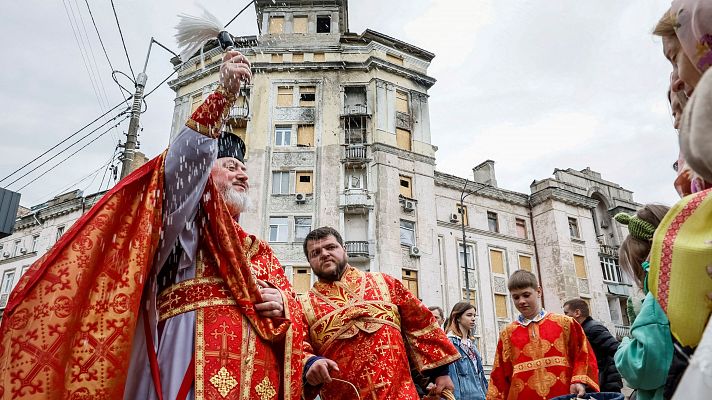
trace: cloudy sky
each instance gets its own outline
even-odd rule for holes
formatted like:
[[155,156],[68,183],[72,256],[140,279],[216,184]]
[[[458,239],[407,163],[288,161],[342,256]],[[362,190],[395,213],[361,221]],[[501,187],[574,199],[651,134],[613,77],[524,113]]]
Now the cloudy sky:
[[[662,55],[660,41],[649,33],[669,4],[669,0],[383,0],[352,0],[349,5],[351,31],[361,33],[368,27],[436,53],[429,74],[439,80],[430,92],[432,138],[437,151],[438,170],[465,177],[471,175],[471,167],[489,158],[496,161],[498,186],[528,194],[531,181],[550,177],[555,168],[594,169],[606,178],[634,191],[637,202],[674,202],[672,162],[676,159],[677,146],[666,97],[670,66]],[[0,6],[0,32],[5,54],[0,81],[0,180],[123,100],[88,14],[86,0],[4,0]],[[113,0],[135,74],[142,70],[151,36],[176,51],[173,30],[180,12],[197,13],[193,1]],[[115,145],[129,125],[126,121],[53,170],[22,189],[22,205],[34,205],[68,189],[79,188],[89,193],[98,189],[107,163],[111,160]],[[141,149],[151,158],[167,146],[175,94],[165,84],[147,98],[148,110],[141,116]],[[88,1],[113,67],[130,75],[110,1]],[[171,73],[170,54],[154,46],[147,67],[149,91]],[[33,169],[32,165],[0,185],[16,191],[117,121],[113,121],[73,148],[8,187],[14,179]],[[201,2],[224,21],[231,19],[248,1],[211,0]],[[253,35],[258,33],[252,6],[228,28],[234,35]],[[133,92],[132,83],[121,77],[119,81]],[[62,145],[60,149],[89,132],[89,129]]]

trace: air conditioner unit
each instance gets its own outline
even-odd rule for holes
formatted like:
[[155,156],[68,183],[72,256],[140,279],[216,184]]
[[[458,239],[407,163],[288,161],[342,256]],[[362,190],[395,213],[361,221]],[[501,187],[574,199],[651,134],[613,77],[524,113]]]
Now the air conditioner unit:
[[413,201],[409,200],[404,200],[403,205],[403,210],[409,212],[414,210],[415,208],[415,204]]
[[8,293],[0,295],[0,308],[5,308],[8,300],[9,294]]
[[27,252],[27,250],[23,248],[22,248],[20,249],[19,250],[20,254],[26,254]]
[[305,203],[306,201],[306,195],[303,193],[299,193],[295,194],[295,199],[296,203]]
[[458,222],[459,220],[459,214],[457,213],[452,213],[449,218],[450,220],[450,222]]
[[419,248],[415,246],[411,246],[409,249],[409,255],[412,257],[420,257],[421,254],[419,253],[421,252]]

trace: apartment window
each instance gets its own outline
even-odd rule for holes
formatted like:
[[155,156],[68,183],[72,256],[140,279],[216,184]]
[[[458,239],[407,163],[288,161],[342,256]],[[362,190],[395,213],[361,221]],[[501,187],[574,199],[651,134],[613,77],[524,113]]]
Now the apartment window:
[[306,237],[311,231],[312,227],[312,217],[295,217],[295,226],[294,241],[303,241]]
[[417,271],[402,269],[402,280],[407,289],[417,298],[419,298],[418,279],[418,275]]
[[32,252],[36,252],[39,239],[39,235],[33,235],[32,238],[31,250]]
[[293,267],[293,276],[292,283],[294,291],[299,294],[305,294],[310,290],[311,286],[311,269],[308,267]]
[[313,193],[313,172],[296,172],[296,183],[295,192],[298,193],[310,194]]
[[390,62],[391,63],[402,66],[404,64],[403,60],[404,61],[402,57],[390,54],[386,54],[386,60]]
[[488,229],[492,232],[499,232],[498,216],[497,213],[493,212],[487,212]]
[[293,21],[293,32],[296,33],[308,33],[308,17],[306,16],[294,16]]
[[[469,303],[476,306],[476,290],[471,288],[469,290]],[[465,287],[462,290],[462,300],[467,301],[468,299],[468,291]]]
[[575,271],[577,278],[587,279],[587,275],[584,256],[579,255],[575,255],[573,256],[574,260]]
[[277,107],[293,107],[293,86],[279,86],[277,92]]
[[408,247],[415,246],[416,242],[415,227],[415,222],[404,220],[400,220],[400,241],[401,245],[410,246]]
[[65,226],[60,226],[57,228],[56,235],[56,240],[58,241],[61,237],[63,234],[65,230]]
[[21,254],[20,251],[22,248],[22,241],[20,240],[16,240],[14,244],[13,256],[18,256]]
[[412,179],[413,178],[401,175],[399,176],[400,186],[399,184],[400,191],[400,195],[406,198],[412,198]]
[[2,282],[0,286],[0,293],[5,294],[11,292],[11,291],[13,287],[15,271],[13,270],[7,270],[3,272]]
[[291,126],[277,126],[275,129],[275,146],[291,146],[291,136],[292,130]]
[[288,234],[288,217],[270,217],[270,221],[269,242],[286,242]]
[[[472,245],[467,245],[467,255],[468,269],[470,269],[474,268],[473,247]],[[463,246],[464,245],[460,244],[458,246],[458,262],[460,266],[460,267],[464,268],[464,255],[465,257]]]
[[325,53],[314,53],[313,57],[313,61],[316,62],[324,62],[325,60]]
[[577,219],[575,218],[569,217],[568,220],[570,235],[573,238],[580,238],[580,233]]
[[24,275],[30,267],[30,265],[26,265],[21,268],[21,272],[20,276]]
[[300,100],[299,105],[302,107],[314,107],[315,103],[315,96],[316,86],[303,86],[299,88],[300,96]]
[[271,62],[274,63],[282,63],[283,61],[283,55],[281,54],[272,54],[271,57]]
[[331,16],[329,15],[319,15],[318,17],[317,15],[316,26],[316,32],[319,33],[330,33],[331,31]]
[[398,148],[408,151],[411,151],[412,145],[411,132],[407,130],[399,128],[396,128],[396,142]]
[[507,303],[507,295],[501,294],[495,294],[495,309],[497,318],[505,319],[509,319],[509,313]]
[[504,254],[502,251],[490,249],[490,264],[492,272],[498,274],[505,275]]
[[285,20],[284,16],[271,16],[269,19],[269,32],[270,34],[274,34],[283,33],[284,31],[284,24]]
[[525,255],[520,255],[518,256],[519,262],[519,269],[525,270],[531,272],[532,272],[532,257]]
[[289,194],[289,185],[290,173],[287,171],[274,171],[272,174],[272,194]]
[[203,103],[202,93],[196,95],[192,96],[191,101],[191,114]]
[[299,125],[297,131],[297,146],[302,147],[314,147],[314,125]]
[[409,102],[408,93],[401,91],[396,91],[396,111],[399,112],[409,114]]
[[459,205],[457,205],[457,212],[460,216],[462,222],[464,222],[464,225],[467,226],[469,225],[468,215],[467,206]]
[[300,63],[304,62],[304,54],[302,53],[293,53],[292,56],[292,62],[295,63]]
[[527,232],[526,221],[523,219],[517,218],[515,219],[516,229],[516,233],[518,237],[526,239],[528,237]]

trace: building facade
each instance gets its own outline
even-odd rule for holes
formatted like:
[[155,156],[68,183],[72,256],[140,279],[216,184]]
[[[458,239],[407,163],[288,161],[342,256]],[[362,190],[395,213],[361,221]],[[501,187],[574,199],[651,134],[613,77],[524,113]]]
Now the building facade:
[[[500,188],[497,183],[494,164],[490,159],[474,167],[472,180],[436,171],[436,148],[432,145],[429,118],[428,91],[436,82],[426,71],[435,54],[369,29],[359,35],[348,31],[348,1],[257,0],[256,7],[259,36],[235,38],[239,50],[251,60],[254,75],[230,113],[226,126],[246,141],[252,208],[241,216],[242,227],[270,242],[298,292],[306,292],[315,280],[302,251],[303,239],[312,228],[331,225],[343,233],[351,265],[363,270],[384,272],[401,279],[425,304],[442,306],[447,313],[456,302],[467,298],[478,307],[477,338],[486,365],[492,366],[499,330],[517,316],[509,297],[505,281],[517,269],[531,270],[541,279],[546,309],[560,312],[565,301],[576,296],[588,300],[594,317],[622,335],[628,325],[624,305],[632,287],[618,267],[617,248],[628,231],[611,220],[616,211],[633,212],[638,208],[630,191],[603,179],[595,171],[555,170],[552,177],[533,182],[528,195]],[[217,87],[221,50],[211,42],[197,55],[183,65],[173,59],[179,76],[169,84],[176,92],[172,137],[178,133],[192,111]],[[15,285],[24,265],[28,265],[56,240],[61,218],[52,226],[33,225],[31,217],[23,216],[15,234],[3,241],[3,251],[14,254],[14,241],[21,236],[30,245],[32,235],[39,235],[37,250],[0,260],[1,273],[14,270],[7,287]]]
[[46,253],[75,222],[98,201],[105,192],[96,193],[85,197],[79,189],[56,196],[52,200],[29,208],[21,207],[18,213],[14,231],[11,235],[0,240],[0,313],[4,310],[10,293],[19,281],[20,276],[26,272],[30,265]]

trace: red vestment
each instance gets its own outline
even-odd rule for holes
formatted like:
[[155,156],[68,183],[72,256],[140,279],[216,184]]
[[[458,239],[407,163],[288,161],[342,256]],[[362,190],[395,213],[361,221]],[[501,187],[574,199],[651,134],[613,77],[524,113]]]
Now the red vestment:
[[[348,266],[340,281],[330,283],[318,281],[301,301],[309,326],[310,339],[316,354],[338,362],[340,372],[331,371],[331,376],[352,383],[359,391],[360,398],[364,400],[419,400],[409,369],[408,354],[419,371],[430,369],[450,363],[459,358],[459,354],[438,325],[433,315],[400,281],[382,273],[365,273]],[[351,400],[357,398],[351,385],[335,381],[322,388],[321,396],[323,400],[345,399]],[[307,390],[308,398],[313,398],[316,391],[312,388]]]
[[546,399],[569,394],[571,383],[581,383],[598,392],[598,376],[597,363],[592,349],[580,325],[573,319],[564,315],[547,313],[539,322],[530,322],[525,326],[518,321],[513,322],[501,332],[493,368],[490,378],[487,400],[533,400]]
[[[162,154],[121,181],[67,231],[49,252],[30,267],[10,296],[0,327],[0,398],[61,399],[119,399],[123,397],[134,333],[143,331],[136,328],[141,297],[148,277],[157,270],[153,265],[163,224],[164,158]],[[206,300],[198,314],[202,321],[196,327],[195,398],[218,398],[272,400],[277,398],[295,400],[301,398],[303,330],[301,308],[279,264],[266,244],[246,235],[234,220],[213,182],[209,179],[201,203],[200,246],[203,279],[213,279],[220,293]],[[216,137],[221,119],[229,110],[233,100],[216,91],[196,111],[187,126],[210,137]],[[262,301],[256,279],[265,280],[282,291],[285,303],[285,318],[262,318],[255,311],[254,304]],[[188,292],[194,299],[183,299],[182,306],[194,304],[201,291]],[[251,332],[251,337],[240,336],[240,332]]]

